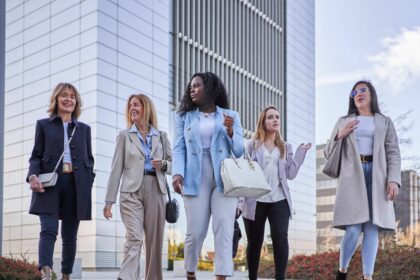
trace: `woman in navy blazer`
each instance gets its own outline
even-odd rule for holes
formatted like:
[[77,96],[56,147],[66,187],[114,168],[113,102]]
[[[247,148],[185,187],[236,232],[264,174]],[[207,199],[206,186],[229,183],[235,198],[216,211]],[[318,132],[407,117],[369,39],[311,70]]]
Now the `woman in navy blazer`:
[[[68,83],[60,83],[55,88],[51,97],[48,111],[49,118],[38,120],[36,124],[35,143],[29,162],[29,170],[27,179],[33,192],[29,212],[40,217],[41,228],[39,244],[39,266],[43,279],[52,279],[53,254],[54,246],[58,232],[59,219],[62,220],[61,232],[62,240],[62,279],[70,279],[75,258],[77,233],[80,220],[91,220],[91,190],[95,175],[93,171],[94,160],[91,145],[91,130],[89,126],[77,120],[81,111],[81,98],[76,88]],[[51,187],[44,187],[38,178],[39,174],[53,172],[54,168],[60,159],[59,167],[57,168],[58,178],[56,185]],[[69,144],[69,139],[73,133],[73,138]],[[64,158],[59,159],[64,151]]]
[[175,191],[183,196],[187,220],[187,233],[184,247],[185,259],[185,267],[188,279],[195,279],[195,274],[202,245],[207,233],[210,217],[212,215],[212,226],[215,239],[215,271],[216,279],[222,279],[233,274],[232,247],[235,215],[238,199],[224,196],[220,170],[221,161],[229,156],[231,152],[237,157],[242,156],[244,148],[242,134],[243,134],[238,113],[229,109],[226,90],[220,79],[213,73],[207,72],[194,74],[187,87],[176,118],[176,128],[175,143],[173,151],[173,186]]
[[291,180],[295,178],[305,158],[306,151],[310,149],[311,144],[300,144],[294,156],[292,146],[284,141],[280,133],[280,116],[278,111],[275,107],[271,106],[264,109],[261,113],[259,117],[254,138],[247,144],[247,150],[252,160],[256,160],[261,167],[271,188],[271,192],[257,199],[245,198],[247,199],[241,199],[240,203],[248,242],[247,249],[247,260],[250,280],[257,279],[258,269],[261,249],[264,238],[264,232],[266,220],[269,220],[274,255],[275,267],[275,279],[284,279],[285,275],[288,258],[288,234],[289,218],[291,218],[292,208],[292,203],[287,180]]

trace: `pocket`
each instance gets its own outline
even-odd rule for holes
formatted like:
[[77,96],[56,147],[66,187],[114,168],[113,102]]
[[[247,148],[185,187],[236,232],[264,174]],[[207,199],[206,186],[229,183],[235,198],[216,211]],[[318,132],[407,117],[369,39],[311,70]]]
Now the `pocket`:
[[91,187],[92,187],[94,180],[96,176],[96,175],[93,170],[93,167],[90,161],[85,159],[84,164],[88,171],[90,175],[91,179]]
[[45,153],[44,152],[42,159],[42,161],[46,163],[50,161],[50,155]]
[[91,170],[92,170],[92,165],[89,160],[85,160],[84,162],[85,166],[86,167]]

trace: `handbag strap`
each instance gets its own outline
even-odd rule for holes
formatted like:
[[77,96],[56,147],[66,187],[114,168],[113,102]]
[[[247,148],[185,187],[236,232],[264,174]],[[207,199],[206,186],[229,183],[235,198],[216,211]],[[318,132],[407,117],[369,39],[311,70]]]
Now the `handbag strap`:
[[[165,146],[162,139],[162,131],[159,131],[160,135],[159,136],[160,141],[162,145],[163,156],[163,160],[165,160],[166,154],[165,150]],[[168,184],[166,180],[166,177],[165,179],[167,191],[167,193],[169,201],[171,201],[170,189],[169,188]]]
[[[53,172],[57,172],[56,171],[60,163],[64,156],[65,149],[64,148],[63,152],[60,157],[56,164],[55,168],[54,168]],[[73,130],[70,139],[69,137],[69,141],[68,143],[69,145],[74,135],[76,129],[76,125]]]

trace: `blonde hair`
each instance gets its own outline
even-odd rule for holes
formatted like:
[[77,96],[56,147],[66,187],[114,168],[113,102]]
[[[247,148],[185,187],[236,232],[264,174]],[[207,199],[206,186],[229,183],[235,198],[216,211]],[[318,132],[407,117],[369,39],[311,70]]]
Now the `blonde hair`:
[[128,99],[126,107],[126,118],[127,126],[130,127],[133,125],[133,121],[131,120],[130,113],[130,103],[133,98],[137,98],[142,105],[143,107],[143,114],[142,118],[144,122],[157,129],[158,129],[158,123],[156,111],[154,105],[152,101],[149,97],[144,94],[140,93],[141,94],[132,94]]
[[53,115],[58,115],[58,106],[57,101],[58,97],[63,90],[65,89],[69,89],[73,91],[75,93],[76,103],[74,110],[72,113],[72,118],[78,119],[81,113],[81,108],[82,104],[81,97],[79,93],[76,88],[72,84],[68,83],[60,82],[54,89],[52,94],[50,98],[50,103],[47,112],[51,118]]
[[[267,111],[271,109],[278,111],[277,107],[272,106],[268,106],[270,107],[267,107],[260,113],[255,131],[254,137],[252,138],[257,141],[258,145],[259,146],[263,144],[265,140],[266,133],[265,132],[265,122]],[[274,142],[275,146],[279,148],[280,152],[280,156],[281,158],[284,156],[285,152],[285,142],[279,130],[276,133]]]

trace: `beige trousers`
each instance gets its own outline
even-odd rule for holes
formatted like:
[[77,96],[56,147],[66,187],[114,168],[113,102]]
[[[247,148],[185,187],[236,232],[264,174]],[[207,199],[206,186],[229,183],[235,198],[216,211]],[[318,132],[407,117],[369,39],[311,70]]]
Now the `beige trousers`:
[[140,280],[140,259],[143,240],[145,244],[146,249],[145,280],[162,280],[162,254],[163,238],[165,222],[165,211],[166,195],[161,192],[159,188],[157,178],[153,176],[145,175],[143,179],[141,186],[138,191],[131,193],[120,193],[120,207],[122,220],[126,229],[126,241],[124,247],[124,254],[119,275],[118,277],[123,280]]

